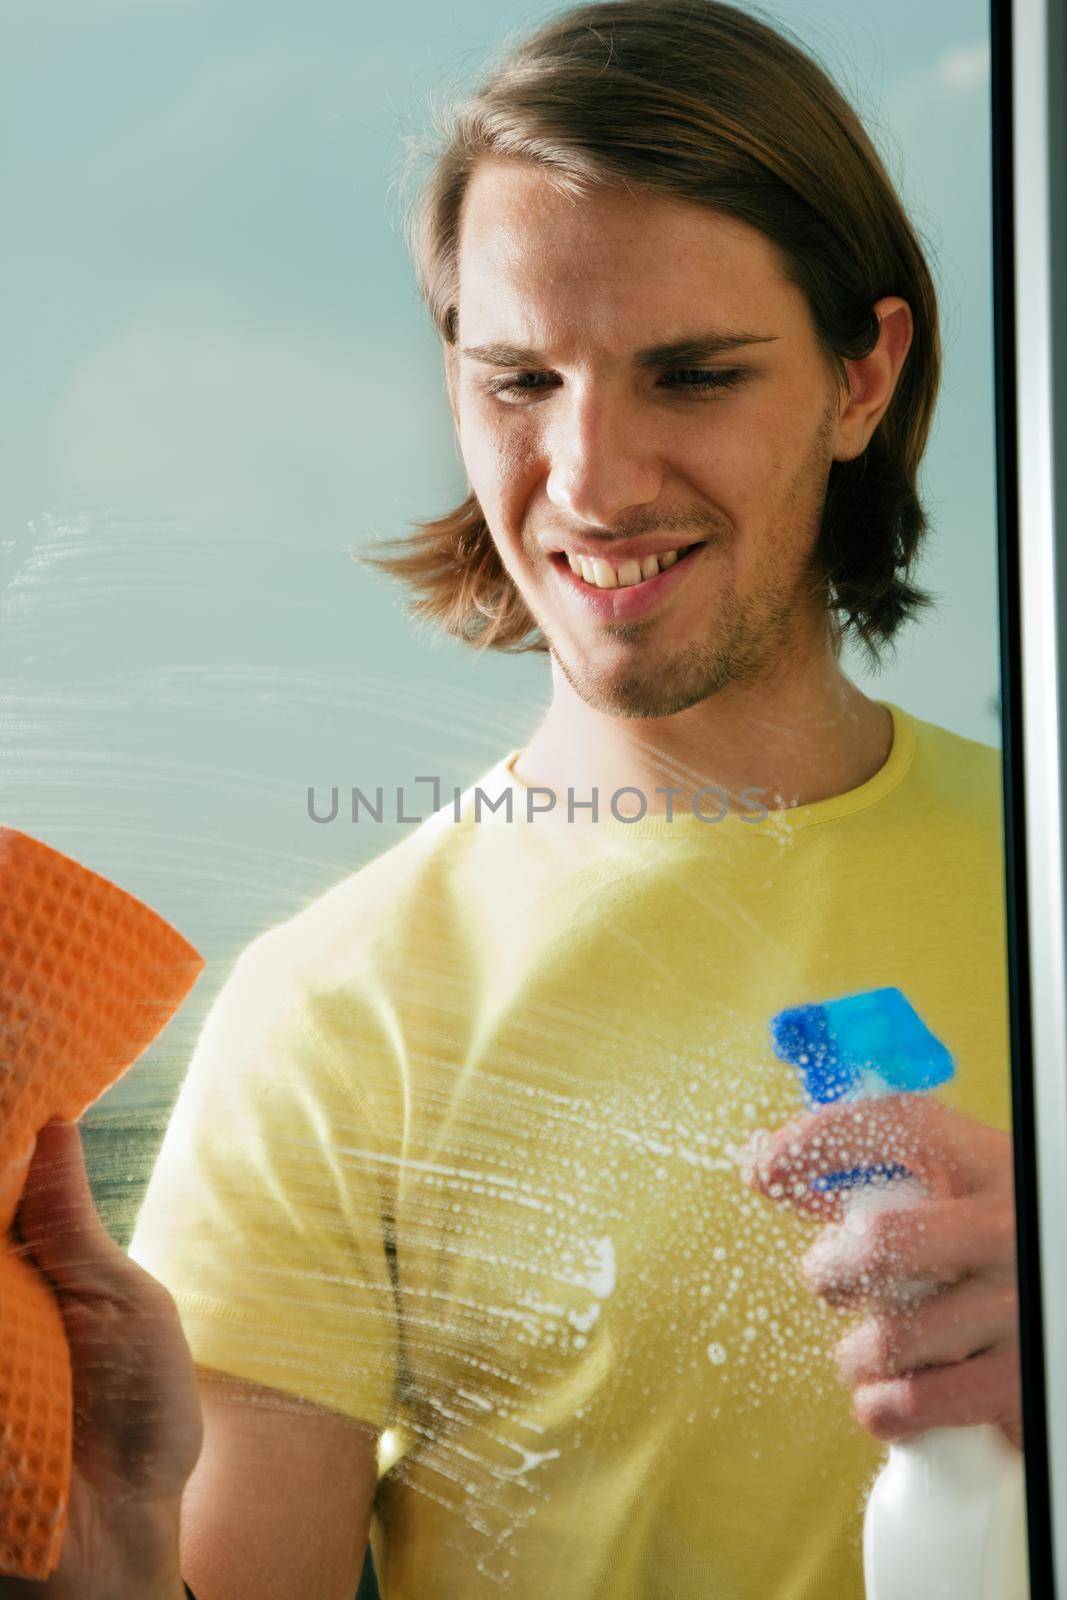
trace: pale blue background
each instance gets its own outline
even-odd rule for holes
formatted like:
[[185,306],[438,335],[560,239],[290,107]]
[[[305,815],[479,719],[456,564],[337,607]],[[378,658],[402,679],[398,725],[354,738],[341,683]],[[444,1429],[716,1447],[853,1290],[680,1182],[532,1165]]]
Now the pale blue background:
[[[157,1118],[172,1096],[206,1005],[240,946],[389,844],[397,829],[307,820],[306,786],[401,784],[427,772],[464,785],[529,734],[549,691],[544,659],[485,656],[412,627],[397,587],[353,564],[345,550],[447,508],[464,492],[429,321],[417,300],[390,186],[403,134],[424,124],[424,98],[476,73],[487,48],[554,9],[487,0],[383,6],[243,0],[40,0],[5,11],[3,60],[4,368],[0,536],[0,817],[61,848],[156,905],[210,958],[188,1006],[96,1117],[147,1099]],[[821,57],[864,115],[931,251],[943,302],[946,377],[924,481],[937,528],[920,578],[944,596],[940,613],[909,635],[872,691],[970,736],[998,743],[987,16],[977,0],[797,3],[768,7]]]

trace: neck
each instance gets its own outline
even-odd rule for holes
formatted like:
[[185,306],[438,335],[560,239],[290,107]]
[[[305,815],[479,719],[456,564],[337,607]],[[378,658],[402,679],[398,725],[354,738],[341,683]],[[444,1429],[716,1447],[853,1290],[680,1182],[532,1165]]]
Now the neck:
[[[617,789],[630,786],[646,795],[648,814],[664,814],[670,802],[659,788],[675,790],[674,805],[688,806],[698,789],[716,788],[729,794],[733,810],[747,810],[759,799],[770,809],[808,804],[844,793],[869,780],[887,762],[892,743],[892,718],[888,710],[866,697],[845,677],[830,650],[802,673],[793,664],[763,681],[730,685],[682,712],[656,718],[629,718],[594,709],[575,692],[552,657],[553,699],[545,718],[513,766],[522,782],[552,790],[562,805],[569,786],[582,798],[595,788],[604,801]],[[751,789],[764,791],[754,798],[741,793]]]

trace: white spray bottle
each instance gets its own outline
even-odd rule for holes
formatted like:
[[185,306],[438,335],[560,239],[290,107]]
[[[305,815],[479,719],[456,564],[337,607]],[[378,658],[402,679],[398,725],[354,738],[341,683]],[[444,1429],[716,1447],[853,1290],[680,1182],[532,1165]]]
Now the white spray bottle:
[[[864,1571],[867,1600],[1029,1600],[1023,1458],[997,1426],[937,1428],[917,1439],[890,1446],[887,1462],[869,1494],[864,1525]],[[931,1089],[953,1077],[953,1061],[947,1049],[927,1028],[898,988],[886,988],[780,1012],[770,1022],[775,1053],[801,1070],[809,1106]],[[827,1174],[817,1187],[844,1190],[845,1224],[860,1211],[915,1205],[925,1194],[920,1183],[900,1164]],[[906,1286],[907,1297],[915,1301],[935,1287],[916,1283]]]

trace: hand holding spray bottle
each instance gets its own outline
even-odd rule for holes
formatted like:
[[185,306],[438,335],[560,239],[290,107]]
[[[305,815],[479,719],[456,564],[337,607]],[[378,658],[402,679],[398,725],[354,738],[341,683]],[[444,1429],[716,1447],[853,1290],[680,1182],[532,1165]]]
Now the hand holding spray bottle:
[[[919,1438],[890,1446],[887,1463],[870,1492],[864,1526],[864,1571],[867,1600],[1028,1600],[1023,1457],[994,1425],[936,1428]],[[890,987],[781,1011],[770,1022],[775,1054],[799,1068],[810,1108],[838,1101],[861,1101],[891,1093],[928,1091],[951,1079],[955,1069],[947,1048],[930,1032],[900,990]],[[816,1185],[822,1190],[842,1190],[846,1222],[859,1211],[913,1207],[927,1193],[915,1176],[897,1162],[826,1175]],[[911,1283],[901,1289],[912,1302],[936,1290],[933,1284]]]

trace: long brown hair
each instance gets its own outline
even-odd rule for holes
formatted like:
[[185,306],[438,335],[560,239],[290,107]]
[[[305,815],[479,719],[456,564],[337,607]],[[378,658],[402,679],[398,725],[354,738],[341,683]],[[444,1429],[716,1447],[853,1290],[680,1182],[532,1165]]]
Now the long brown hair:
[[[473,94],[437,113],[435,160],[405,222],[420,290],[443,342],[455,344],[459,231],[462,202],[475,163],[488,156],[516,158],[541,165],[562,191],[578,196],[598,184],[650,190],[707,206],[757,228],[779,247],[786,277],[807,296],[819,346],[840,383],[848,388],[844,359],[860,359],[874,349],[880,329],[873,302],[899,294],[912,309],[913,339],[890,404],[859,458],[832,462],[813,568],[826,600],[836,650],[851,631],[877,665],[883,647],[932,597],[908,578],[928,523],[917,493],[917,472],[926,445],[940,378],[941,353],[935,287],[914,229],[860,119],[831,79],[802,46],[748,12],[716,0],[600,0],[557,15],[505,55]],[[474,493],[452,512],[414,525],[411,532],[356,558],[402,579],[416,595],[409,612],[478,647],[510,651],[545,650],[547,645],[502,563]]]

